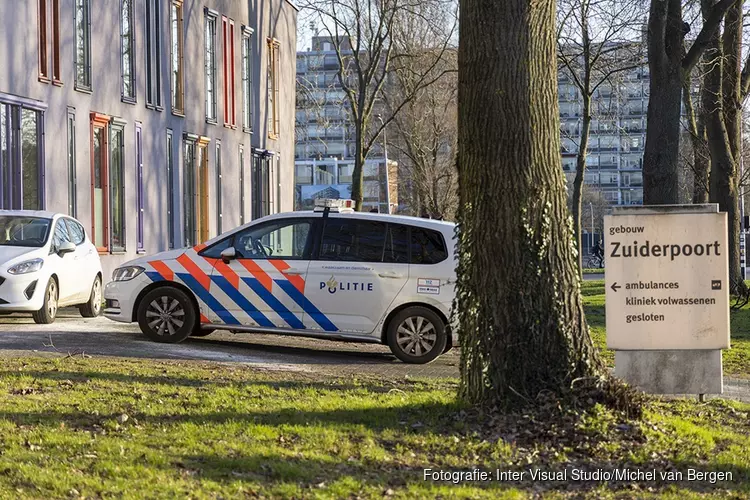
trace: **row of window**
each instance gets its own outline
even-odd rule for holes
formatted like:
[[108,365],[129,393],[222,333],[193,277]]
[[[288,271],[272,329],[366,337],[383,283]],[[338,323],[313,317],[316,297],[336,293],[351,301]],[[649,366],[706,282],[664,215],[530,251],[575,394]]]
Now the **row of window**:
[[[124,190],[124,151],[126,122],[98,113],[91,113],[91,202],[92,216],[91,233],[93,242],[101,252],[125,252],[125,226],[126,212]],[[209,239],[209,138],[185,133],[183,164],[183,245],[191,246]],[[273,156],[254,151],[252,169],[253,206],[251,216],[255,219],[271,213],[270,186]],[[136,122],[134,131],[136,187],[136,251],[144,251],[144,234],[143,137],[141,124]],[[171,130],[167,130],[167,153],[166,157],[168,202],[167,216],[170,249],[175,247],[176,233],[174,215],[180,199],[175,191],[174,138]],[[75,109],[68,110],[68,212],[75,217],[77,204],[76,148],[76,126]],[[222,213],[222,143],[217,140],[215,149],[216,181],[216,224],[218,233],[223,232]],[[239,146],[240,180],[240,222],[244,222],[245,159],[244,146]],[[25,182],[23,191],[24,197],[23,208],[42,208],[29,202],[25,199],[44,190],[30,188]],[[6,208],[22,208],[10,205]],[[4,164],[0,162],[0,171]]]
[[356,262],[373,262],[425,264],[435,264],[448,258],[447,248],[443,237],[439,232],[419,227],[346,217],[325,219],[314,218],[282,219],[251,227],[217,243],[203,253],[205,257],[219,258],[222,251],[231,246],[235,248],[237,257],[258,259],[269,258],[292,260],[296,259]]
[[[62,85],[60,62],[60,0],[38,0],[39,12],[39,81]],[[162,111],[161,92],[161,2],[157,0],[145,0],[146,108]],[[170,61],[171,105],[173,114],[182,116],[185,112],[184,38],[183,0],[170,0]],[[120,0],[120,35],[121,95],[123,102],[135,104],[137,100],[136,89],[135,0]],[[75,48],[74,52],[75,90],[92,92],[91,63],[91,0],[75,0],[74,9]],[[236,129],[235,66],[235,21],[221,15],[223,94],[224,126]],[[217,55],[216,44],[219,13],[209,9],[205,9],[205,60],[206,121],[214,124],[217,120]],[[274,39],[267,39],[268,96],[268,133],[270,138],[277,139],[279,134],[279,99],[280,43]],[[253,100],[252,83],[251,36],[254,30],[244,25],[241,30],[242,126],[246,132],[252,132]]]

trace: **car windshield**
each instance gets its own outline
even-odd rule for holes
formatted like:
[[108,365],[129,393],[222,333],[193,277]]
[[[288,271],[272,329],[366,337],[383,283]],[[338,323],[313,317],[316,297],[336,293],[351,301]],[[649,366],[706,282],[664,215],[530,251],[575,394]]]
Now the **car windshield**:
[[49,230],[51,223],[51,219],[35,217],[21,216],[0,216],[0,245],[5,246],[42,247],[47,240]]

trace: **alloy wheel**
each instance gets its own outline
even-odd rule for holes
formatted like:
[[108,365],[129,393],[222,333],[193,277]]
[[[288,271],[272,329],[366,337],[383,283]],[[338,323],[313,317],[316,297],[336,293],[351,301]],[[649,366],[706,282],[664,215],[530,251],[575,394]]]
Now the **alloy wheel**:
[[172,297],[162,296],[151,301],[146,311],[146,316],[148,323],[148,327],[160,336],[169,335],[173,335],[184,325],[185,310],[178,300]]
[[417,356],[421,356],[429,352],[434,348],[437,341],[437,333],[435,327],[430,320],[421,316],[410,316],[403,321],[398,327],[396,335],[396,339],[399,346],[405,353]]

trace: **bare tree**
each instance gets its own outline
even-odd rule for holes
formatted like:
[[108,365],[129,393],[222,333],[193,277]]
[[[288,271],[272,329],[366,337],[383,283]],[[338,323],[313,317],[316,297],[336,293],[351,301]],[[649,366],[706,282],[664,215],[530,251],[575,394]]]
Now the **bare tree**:
[[[455,165],[457,142],[457,56],[456,52],[445,55],[444,65],[454,71],[445,74],[431,85],[416,91],[414,87],[419,84],[417,75],[422,72],[404,68],[394,71],[394,84],[386,95],[385,103],[402,101],[405,95],[414,94],[414,98],[396,115],[389,133],[390,143],[397,150],[400,168],[400,179],[410,186],[409,197],[414,215],[428,215],[433,218],[453,220],[458,203],[457,174]],[[412,65],[429,64],[429,56],[426,61],[416,57]],[[443,66],[434,68],[434,72],[443,72]]]
[[[337,75],[345,96],[354,130],[355,146],[352,193],[357,210],[361,210],[363,198],[363,168],[365,160],[383,131],[420,90],[432,84],[443,75],[441,71],[436,75],[434,69],[441,64],[444,56],[454,42],[457,21],[454,0],[304,0],[301,7],[317,18],[330,39],[338,61]],[[414,92],[403,96],[401,102],[391,102],[386,111],[382,107],[383,92],[394,70],[409,67],[415,56],[421,57],[430,56],[430,61],[416,77]],[[418,26],[422,34],[429,34],[415,55],[412,32]],[[372,120],[375,114],[380,114],[383,119],[379,123]]]
[[673,204],[679,202],[679,141],[681,133],[680,122],[683,84],[700,58],[724,18],[724,13],[738,0],[721,0],[711,5],[701,28],[689,49],[685,51],[685,38],[691,28],[683,18],[683,6],[681,0],[651,0],[648,24],[648,56],[650,76],[650,96],[648,109],[647,130],[643,167],[644,181],[644,204]]
[[[559,0],[558,5],[558,56],[562,71],[566,74],[576,87],[582,101],[581,122],[573,192],[572,207],[574,237],[578,247],[578,273],[582,273],[581,222],[581,204],[593,111],[592,98],[597,90],[605,84],[611,86],[613,80],[621,73],[641,67],[644,63],[642,45],[639,40],[641,32],[640,24],[645,15],[643,3],[637,0]],[[617,91],[610,94],[617,96]]]

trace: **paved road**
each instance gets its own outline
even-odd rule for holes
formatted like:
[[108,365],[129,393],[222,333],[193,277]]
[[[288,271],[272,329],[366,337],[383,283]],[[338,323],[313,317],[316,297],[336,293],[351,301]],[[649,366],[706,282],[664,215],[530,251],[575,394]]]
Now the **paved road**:
[[407,376],[437,378],[458,376],[458,353],[456,348],[429,365],[407,365],[396,359],[385,345],[359,344],[267,335],[216,332],[206,337],[189,339],[179,344],[161,344],[149,341],[141,333],[137,326],[118,323],[102,318],[84,319],[73,309],[62,311],[53,325],[35,325],[31,318],[20,315],[0,316],[0,356],[18,356],[36,353],[83,353],[94,356],[114,356],[159,359],[188,359],[249,364],[265,368],[300,371],[323,371],[338,374],[370,373],[402,378]]
[[[172,360],[177,359],[238,363],[269,369],[349,375],[369,374],[386,376],[392,378],[452,378],[458,376],[458,350],[454,349],[429,365],[407,365],[397,360],[384,345],[358,344],[268,335],[246,334],[237,335],[225,332],[216,332],[207,337],[189,339],[179,344],[159,344],[147,340],[136,326],[113,322],[104,318],[82,319],[75,310],[62,310],[54,325],[35,325],[29,316],[0,316],[0,357],[9,356],[86,354],[93,356],[107,356]],[[725,377],[723,397],[750,401],[750,380],[739,380]]]

